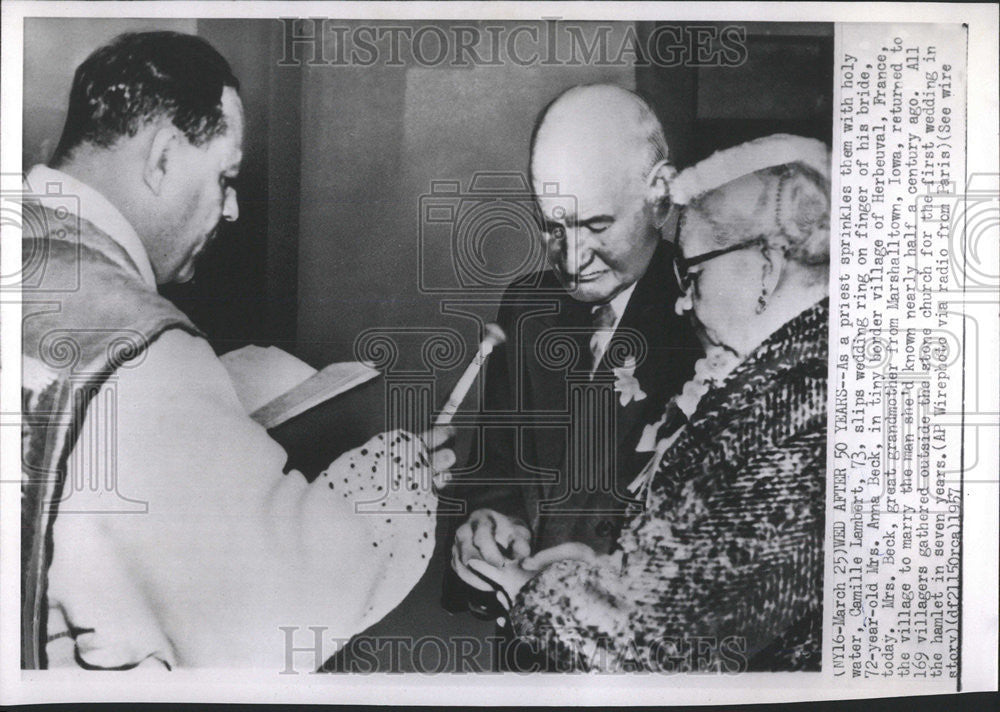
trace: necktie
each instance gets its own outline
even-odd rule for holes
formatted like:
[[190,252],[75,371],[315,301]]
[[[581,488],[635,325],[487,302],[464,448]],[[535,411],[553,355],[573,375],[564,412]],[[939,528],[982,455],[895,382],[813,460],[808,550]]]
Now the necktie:
[[614,309],[609,302],[592,308],[592,313],[594,332],[590,339],[589,345],[592,356],[591,375],[595,372],[613,335],[613,329],[617,316]]

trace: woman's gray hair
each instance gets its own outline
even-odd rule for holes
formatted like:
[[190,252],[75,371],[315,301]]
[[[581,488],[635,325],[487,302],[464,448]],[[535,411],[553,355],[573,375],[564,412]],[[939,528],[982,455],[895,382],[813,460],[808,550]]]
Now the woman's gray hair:
[[789,258],[804,266],[820,269],[829,264],[830,180],[831,169],[829,148],[822,141],[788,134],[774,134],[719,151],[676,175],[670,182],[670,198],[676,204],[695,210],[713,226],[714,239],[720,247],[761,236],[767,238],[770,245],[782,248]]
[[689,202],[687,208],[696,210],[712,225],[716,242],[722,247],[759,236],[767,237],[770,245],[784,249],[787,257],[805,266],[821,268],[829,265],[830,249],[830,184],[826,176],[805,163],[795,162],[760,169],[701,194]]

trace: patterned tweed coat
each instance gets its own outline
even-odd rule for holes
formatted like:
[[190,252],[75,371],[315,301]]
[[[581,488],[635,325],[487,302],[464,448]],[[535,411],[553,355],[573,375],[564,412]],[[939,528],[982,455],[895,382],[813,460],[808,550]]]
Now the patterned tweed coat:
[[823,300],[784,325],[737,367],[723,385],[708,392],[676,443],[665,453],[652,480],[647,508],[623,531],[617,551],[597,564],[562,560],[530,580],[516,598],[511,613],[513,627],[522,640],[545,651],[560,669],[605,670],[643,669],[665,671],[820,670],[827,392],[828,300]]

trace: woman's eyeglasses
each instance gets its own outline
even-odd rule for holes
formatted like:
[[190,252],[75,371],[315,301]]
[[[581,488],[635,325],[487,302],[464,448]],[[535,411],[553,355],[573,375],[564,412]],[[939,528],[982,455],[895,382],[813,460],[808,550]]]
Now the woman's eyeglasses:
[[700,254],[690,258],[685,258],[680,255],[679,242],[675,243],[676,249],[673,264],[674,272],[677,283],[682,293],[687,293],[698,274],[689,271],[693,267],[729,253],[745,249],[752,246],[767,244],[766,236],[758,236],[737,243],[727,247]]

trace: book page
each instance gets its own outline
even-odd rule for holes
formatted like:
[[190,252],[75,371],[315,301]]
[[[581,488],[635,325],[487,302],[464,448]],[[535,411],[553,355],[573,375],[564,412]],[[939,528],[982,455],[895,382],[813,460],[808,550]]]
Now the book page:
[[264,347],[252,345],[224,354],[220,359],[228,371],[238,396],[247,413],[252,413],[314,375],[317,371],[306,363],[277,347],[272,346]]
[[363,362],[344,362],[331,364],[318,373],[251,413],[251,417],[268,429],[273,428],[301,413],[376,377],[380,373]]

